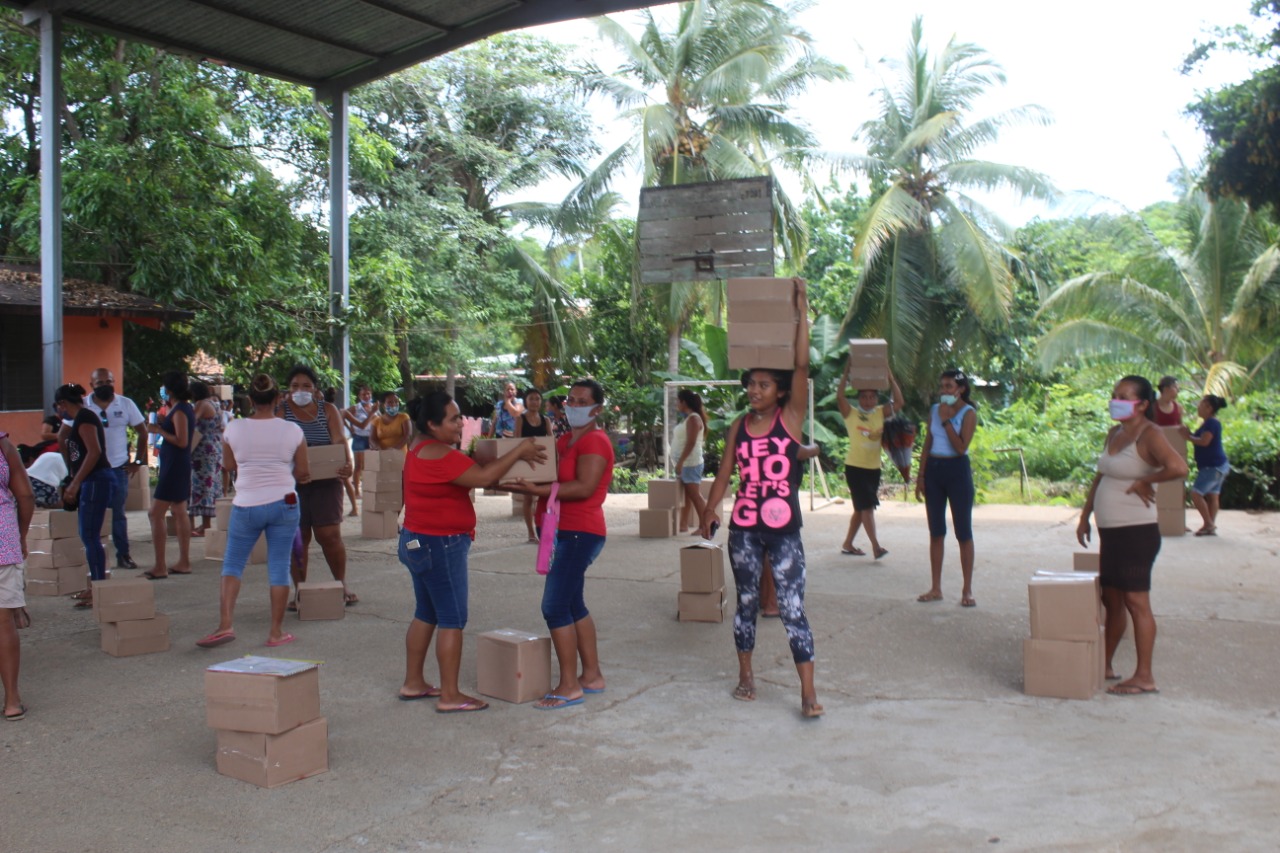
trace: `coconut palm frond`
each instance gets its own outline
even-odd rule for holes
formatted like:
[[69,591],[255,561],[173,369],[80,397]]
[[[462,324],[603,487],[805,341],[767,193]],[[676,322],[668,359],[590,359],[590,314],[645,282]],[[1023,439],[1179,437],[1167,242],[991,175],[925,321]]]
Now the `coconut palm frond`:
[[874,202],[868,211],[855,241],[853,255],[856,262],[869,266],[879,254],[886,242],[896,235],[904,232],[924,228],[927,212],[917,199],[900,187],[892,186]]

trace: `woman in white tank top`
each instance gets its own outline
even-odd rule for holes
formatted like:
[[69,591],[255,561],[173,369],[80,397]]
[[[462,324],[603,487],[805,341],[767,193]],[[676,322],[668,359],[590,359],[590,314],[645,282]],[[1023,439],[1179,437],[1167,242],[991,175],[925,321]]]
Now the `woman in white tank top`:
[[1112,659],[1124,631],[1126,611],[1133,621],[1137,663],[1132,677],[1108,689],[1109,694],[1125,696],[1158,693],[1152,672],[1152,658],[1156,627],[1149,600],[1151,570],[1161,544],[1155,499],[1155,483],[1186,478],[1187,466],[1154,425],[1156,394],[1147,378],[1127,375],[1116,384],[1108,410],[1118,424],[1109,431],[1077,529],[1078,542],[1087,549],[1091,535],[1090,516],[1097,515],[1100,555],[1100,579],[1106,616],[1105,641],[1106,678],[1115,680]]

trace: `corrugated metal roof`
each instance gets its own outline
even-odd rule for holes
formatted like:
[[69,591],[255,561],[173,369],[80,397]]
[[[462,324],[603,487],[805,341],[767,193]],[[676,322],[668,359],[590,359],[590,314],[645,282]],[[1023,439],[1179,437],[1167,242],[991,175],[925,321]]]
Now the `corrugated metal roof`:
[[498,32],[664,4],[650,0],[35,0],[0,0],[1,4],[35,13],[48,9],[61,14],[68,23],[121,36],[199,58],[207,58],[242,69],[314,87],[321,97],[358,86]]

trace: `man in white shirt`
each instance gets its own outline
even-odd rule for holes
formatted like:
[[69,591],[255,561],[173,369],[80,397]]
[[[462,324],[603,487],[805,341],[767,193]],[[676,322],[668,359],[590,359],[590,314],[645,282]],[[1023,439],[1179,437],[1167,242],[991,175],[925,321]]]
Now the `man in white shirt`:
[[[112,535],[118,568],[137,568],[137,564],[131,559],[125,509],[130,475],[147,462],[147,433],[143,416],[134,402],[128,398],[115,393],[114,374],[108,368],[100,368],[92,372],[90,381],[91,395],[84,397],[84,405],[102,420],[104,427],[107,458],[116,478],[115,496],[111,506],[112,514]],[[136,459],[130,460],[127,430],[131,426],[137,434]]]

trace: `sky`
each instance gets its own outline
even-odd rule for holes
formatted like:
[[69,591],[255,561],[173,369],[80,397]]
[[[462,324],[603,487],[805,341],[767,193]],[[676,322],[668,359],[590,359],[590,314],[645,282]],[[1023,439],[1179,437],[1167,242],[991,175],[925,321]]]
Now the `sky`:
[[[1243,58],[1218,56],[1193,75],[1180,74],[1181,61],[1211,26],[1250,22],[1249,0],[1078,0],[1056,3],[999,0],[920,0],[898,4],[819,0],[796,21],[813,36],[816,52],[849,68],[851,80],[819,85],[793,103],[794,113],[814,131],[823,150],[858,153],[863,150],[854,137],[859,126],[877,113],[874,95],[888,71],[880,60],[904,56],[914,15],[923,15],[925,43],[939,48],[952,36],[985,49],[1007,74],[1007,85],[994,89],[974,111],[975,118],[1034,103],[1050,111],[1052,125],[1006,129],[999,140],[979,155],[984,159],[1043,171],[1069,199],[1055,208],[1005,195],[984,197],[983,201],[1013,226],[1037,216],[1048,218],[1118,207],[1133,210],[1176,197],[1168,177],[1179,168],[1178,153],[1193,167],[1203,155],[1206,137],[1183,112],[1199,91],[1242,80],[1250,71]],[[572,22],[534,30],[542,36],[580,46],[597,42],[590,22]],[[626,127],[612,120],[613,105],[600,103],[593,108],[602,125],[601,141],[607,147],[626,139]],[[529,196],[543,201],[559,199],[570,184],[552,181]],[[614,186],[634,204],[639,190],[638,178]],[[617,64],[599,47],[592,55],[607,70]],[[636,22],[636,15],[623,14],[619,20]],[[787,190],[799,195],[798,181]]]

